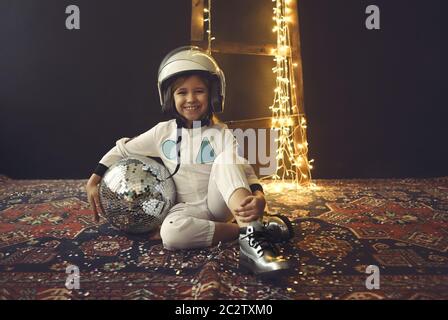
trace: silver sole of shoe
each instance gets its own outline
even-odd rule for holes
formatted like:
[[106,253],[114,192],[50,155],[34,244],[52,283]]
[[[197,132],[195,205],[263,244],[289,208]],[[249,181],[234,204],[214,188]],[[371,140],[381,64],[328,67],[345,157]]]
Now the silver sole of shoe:
[[257,267],[255,262],[249,258],[244,257],[240,257],[239,265],[239,269],[242,273],[255,275],[256,277],[265,278],[275,278],[288,273],[290,269],[288,268],[269,270],[262,270],[258,268]]

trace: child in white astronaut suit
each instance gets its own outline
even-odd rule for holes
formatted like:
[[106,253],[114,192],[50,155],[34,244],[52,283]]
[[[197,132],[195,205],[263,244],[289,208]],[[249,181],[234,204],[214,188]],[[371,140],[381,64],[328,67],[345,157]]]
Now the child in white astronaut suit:
[[[181,47],[169,53],[161,63],[158,82],[162,111],[173,119],[161,122],[148,131],[132,139],[124,138],[117,141],[117,145],[104,155],[86,186],[89,202],[96,215],[100,207],[97,187],[106,170],[114,163],[124,157],[134,154],[160,158],[171,173],[175,183],[177,192],[176,203],[170,210],[161,227],[160,232],[164,247],[171,250],[205,247],[239,238],[241,251],[240,256],[240,266],[257,274],[271,276],[289,269],[288,262],[278,254],[272,242],[289,239],[292,235],[291,225],[283,218],[271,217],[266,224],[261,222],[266,204],[262,188],[251,166],[243,159],[236,154],[236,140],[226,127],[214,119],[214,112],[223,112],[225,92],[225,82],[224,75],[214,59],[197,47]],[[238,224],[228,223],[234,217]]]

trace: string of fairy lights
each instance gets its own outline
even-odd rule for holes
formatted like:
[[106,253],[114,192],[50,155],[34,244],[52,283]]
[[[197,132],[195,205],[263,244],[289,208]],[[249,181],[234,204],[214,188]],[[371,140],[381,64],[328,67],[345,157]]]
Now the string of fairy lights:
[[208,0],[207,3],[207,8],[204,8],[204,22],[208,23],[207,24],[207,30],[206,28],[207,37],[207,44],[208,42],[207,53],[210,54],[211,54],[212,46],[212,41],[216,39],[212,35],[212,28],[211,17],[212,19],[211,11],[212,13],[211,8],[212,0]]
[[[273,11],[273,19],[275,22],[273,29],[277,36],[277,47],[274,51],[275,56],[274,60],[277,65],[272,69],[276,77],[276,86],[274,90],[274,94],[273,105],[269,107],[272,111],[272,115],[271,130],[278,130],[278,147],[276,152],[277,168],[277,173],[268,177],[272,179],[276,182],[280,182],[284,185],[297,186],[311,184],[311,172],[313,159],[308,161],[308,143],[306,140],[306,131],[307,125],[305,116],[299,113],[297,102],[296,90],[296,86],[293,73],[298,64],[293,62],[289,28],[288,24],[291,22],[291,10],[288,6],[290,0],[272,0],[275,4]],[[300,143],[294,139],[299,135]]]
[[[278,145],[276,152],[277,169],[275,174],[261,178],[274,180],[276,188],[296,188],[300,186],[315,186],[311,182],[311,172],[313,159],[308,161],[308,143],[306,137],[306,133],[307,123],[304,114],[300,114],[297,103],[296,86],[293,73],[298,64],[293,62],[289,28],[288,24],[292,22],[290,14],[292,10],[288,5],[292,0],[271,0],[276,4],[273,8],[273,19],[275,22],[273,29],[277,36],[277,46],[273,51],[275,66],[271,69],[276,76],[276,86],[274,90],[274,95],[273,104],[269,107],[272,111],[271,130],[275,130],[279,133],[276,141]],[[211,4],[212,0],[207,0],[207,8],[204,8],[204,20],[207,24],[206,30],[208,43],[207,53],[211,54],[212,41],[216,39],[212,35],[211,12]],[[300,139],[299,143],[295,139]]]

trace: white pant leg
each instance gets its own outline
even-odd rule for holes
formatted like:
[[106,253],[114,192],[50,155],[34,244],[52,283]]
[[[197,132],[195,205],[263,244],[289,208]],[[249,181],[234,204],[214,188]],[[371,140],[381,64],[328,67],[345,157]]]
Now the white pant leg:
[[195,206],[184,203],[179,203],[172,207],[169,213],[161,225],[160,233],[164,247],[169,250],[197,248],[207,247],[211,246],[215,229],[215,224],[211,221],[207,209],[200,206]]
[[207,199],[207,207],[200,205],[193,205],[185,203],[179,203],[172,207],[168,215],[163,222],[161,227],[160,234],[165,248],[170,250],[209,247],[211,246],[215,229],[215,223],[212,221],[228,222],[233,216],[228,206],[229,198],[236,189],[241,188],[245,188],[250,191],[250,189],[242,164],[229,164],[217,163],[216,159],[212,166],[209,181]]
[[211,215],[213,216],[213,220],[225,222],[233,218],[233,216],[229,208],[229,198],[237,188],[245,188],[251,192],[243,166],[240,164],[230,164],[220,163],[219,154],[212,166],[209,181],[207,199],[207,205]]

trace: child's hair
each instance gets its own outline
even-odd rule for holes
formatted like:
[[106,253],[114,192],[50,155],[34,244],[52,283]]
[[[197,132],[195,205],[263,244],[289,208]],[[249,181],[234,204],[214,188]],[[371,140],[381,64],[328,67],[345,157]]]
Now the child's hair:
[[212,94],[212,90],[216,89],[211,87],[213,82],[210,73],[203,71],[189,71],[176,76],[169,80],[165,87],[163,92],[164,98],[164,103],[162,109],[163,114],[170,119],[176,119],[184,122],[183,118],[178,112],[175,106],[174,97],[174,93],[177,88],[181,85],[190,77],[196,75],[202,80],[206,87],[208,91],[208,109],[207,113],[203,119],[200,119],[206,124],[215,124],[220,122],[217,116],[213,112],[213,99],[217,96],[214,94]]

